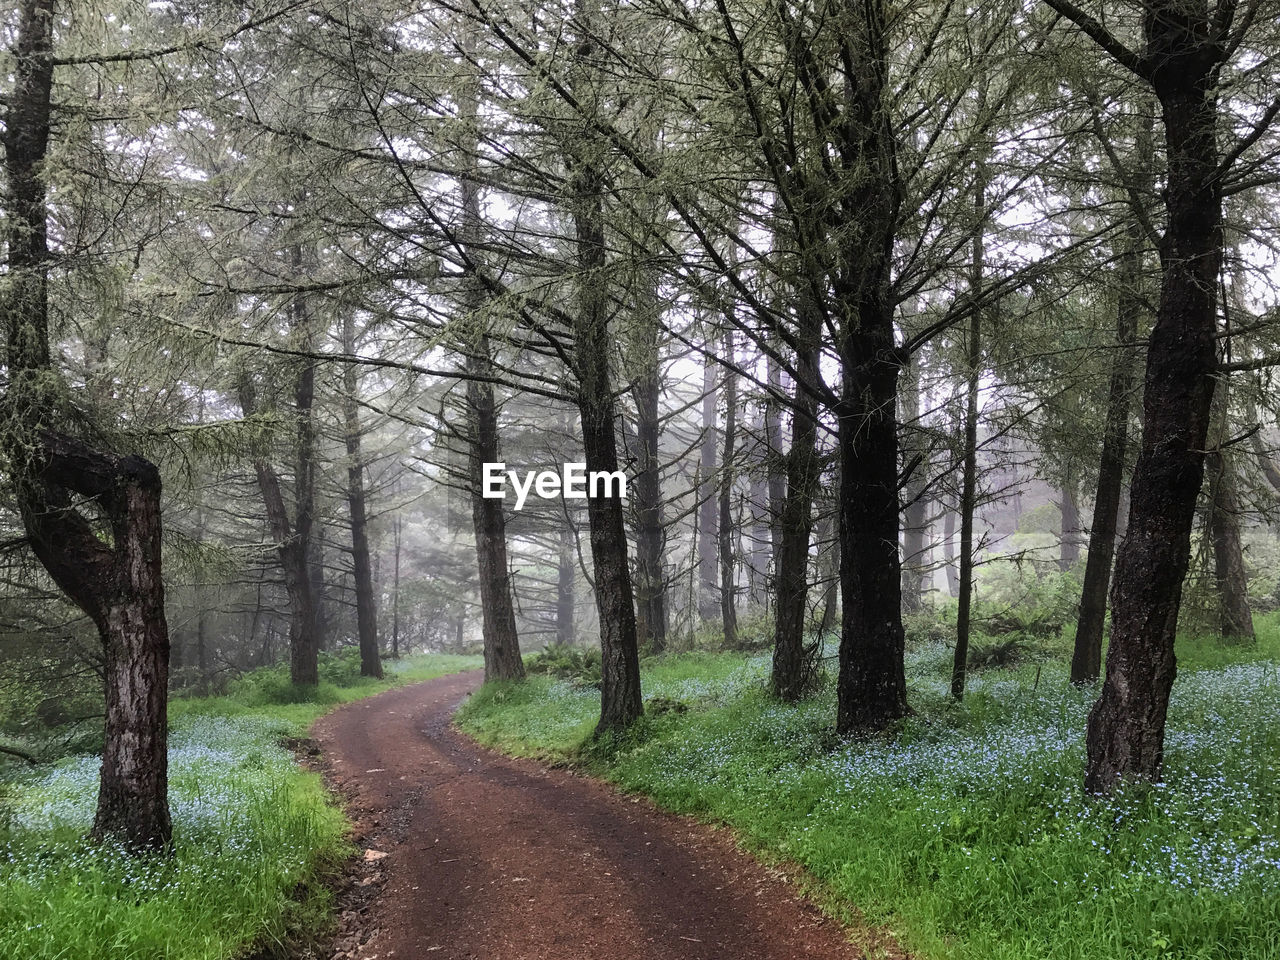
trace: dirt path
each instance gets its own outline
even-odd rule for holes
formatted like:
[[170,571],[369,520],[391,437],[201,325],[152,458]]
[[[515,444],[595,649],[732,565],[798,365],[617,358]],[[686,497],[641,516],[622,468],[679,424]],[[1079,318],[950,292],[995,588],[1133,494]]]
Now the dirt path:
[[319,721],[314,734],[350,804],[360,844],[388,855],[370,863],[369,892],[357,923],[372,938],[360,945],[349,931],[336,956],[438,960],[767,960],[862,958],[837,926],[801,900],[786,880],[737,850],[722,832],[659,811],[587,778],[487,752],[450,728],[450,714],[481,679],[471,672],[399,689],[347,706]]

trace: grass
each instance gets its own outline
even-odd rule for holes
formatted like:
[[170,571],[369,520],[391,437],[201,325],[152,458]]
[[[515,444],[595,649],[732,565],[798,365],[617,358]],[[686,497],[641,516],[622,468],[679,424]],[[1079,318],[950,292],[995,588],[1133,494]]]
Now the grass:
[[337,704],[369,696],[394,686],[476,666],[479,658],[426,655],[391,664],[385,681],[359,679],[350,656],[325,657],[325,680],[315,691],[293,689],[281,669],[260,670],[241,679],[227,697],[176,698],[171,704],[170,801],[174,824],[174,854],[168,858],[136,858],[111,845],[95,845],[84,839],[96,802],[98,757],[82,755],[3,783],[5,820],[0,822],[0,957],[28,960],[226,960],[256,950],[269,954],[299,934],[319,935],[331,924],[331,895],[323,882],[347,856],[345,820],[316,775],[298,768],[282,740],[304,734],[309,723]]
[[1224,646],[1211,637],[1180,642],[1180,673],[1170,710],[1164,783],[1095,801],[1082,796],[1083,729],[1094,691],[1077,692],[1066,683],[1062,655],[974,675],[963,705],[946,697],[951,651],[943,644],[914,645],[907,664],[915,715],[891,738],[841,743],[833,737],[834,693],[830,690],[798,706],[777,705],[762,693],[768,659],[701,654],[645,662],[644,695],[682,701],[690,710],[645,717],[634,733],[608,751],[585,747],[599,705],[596,691],[538,677],[519,687],[487,687],[464,708],[458,721],[471,735],[509,752],[567,758],[586,764],[625,789],[649,795],[668,808],[731,824],[746,843],[766,855],[801,862],[835,910],[852,906],[870,923],[889,928],[908,949],[921,957],[963,960],[1280,959],[1280,669],[1280,615],[1259,616],[1256,647]]

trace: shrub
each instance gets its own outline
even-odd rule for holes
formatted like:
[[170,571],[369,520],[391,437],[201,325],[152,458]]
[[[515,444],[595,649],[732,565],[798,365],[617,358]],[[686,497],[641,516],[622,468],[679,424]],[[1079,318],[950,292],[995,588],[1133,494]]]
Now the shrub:
[[1015,666],[1022,660],[1026,650],[1026,644],[1020,636],[1015,636],[984,644],[977,644],[969,649],[968,666],[974,670],[982,670],[998,668],[1007,668]]
[[570,645],[552,642],[533,657],[526,666],[528,673],[543,674],[567,680],[585,686],[599,686],[602,676],[601,651],[597,648],[578,648]]

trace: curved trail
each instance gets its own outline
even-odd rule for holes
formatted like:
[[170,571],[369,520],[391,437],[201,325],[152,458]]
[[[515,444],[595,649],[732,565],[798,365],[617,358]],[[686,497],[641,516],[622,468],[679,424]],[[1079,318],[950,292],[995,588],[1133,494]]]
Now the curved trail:
[[803,957],[830,960],[863,957],[837,926],[800,899],[786,879],[743,854],[720,831],[665,813],[588,778],[497,755],[478,746],[449,727],[452,711],[480,681],[480,674],[468,672],[402,688],[342,708],[319,721],[313,731],[339,787],[348,795],[360,845],[388,854],[374,864],[383,886],[361,912],[360,923],[372,939],[338,956],[446,960],[787,960]]

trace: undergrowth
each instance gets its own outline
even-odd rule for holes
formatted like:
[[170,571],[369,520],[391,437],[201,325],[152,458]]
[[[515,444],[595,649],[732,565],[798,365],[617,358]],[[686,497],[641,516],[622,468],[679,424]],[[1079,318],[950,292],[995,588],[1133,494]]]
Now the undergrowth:
[[802,863],[834,910],[855,907],[868,922],[889,928],[915,956],[961,960],[1280,959],[1280,689],[1280,616],[1258,616],[1258,644],[1225,646],[1213,638],[1184,639],[1169,721],[1164,783],[1101,800],[1085,799],[1081,789],[1084,725],[1095,691],[1073,689],[1053,641],[1027,658],[995,658],[990,669],[973,673],[966,700],[957,706],[947,696],[951,651],[944,643],[915,642],[907,656],[912,705],[917,712],[892,737],[845,743],[834,737],[834,686],[796,706],[778,704],[763,692],[768,659],[704,653],[645,661],[644,695],[684,703],[689,709],[651,711],[631,734],[602,748],[590,741],[599,693],[540,676],[522,685],[485,689],[462,709],[459,725],[482,741],[511,752],[573,760],[672,809],[731,824],[758,852]]
[[333,705],[368,696],[404,682],[422,680],[476,666],[479,658],[431,655],[390,663],[386,680],[360,679],[350,655],[324,655],[321,686],[310,691],[289,685],[286,672],[277,667],[244,676],[225,697],[178,698],[171,702],[170,803],[175,828],[172,857],[133,857],[114,845],[86,841],[96,799],[99,759],[95,756],[70,757],[50,767],[13,775],[0,788],[0,957],[28,960],[223,960],[255,950],[268,955],[300,936],[323,934],[331,922],[331,896],[324,881],[347,855],[344,818],[316,775],[300,769],[282,741],[305,734],[308,725]]

